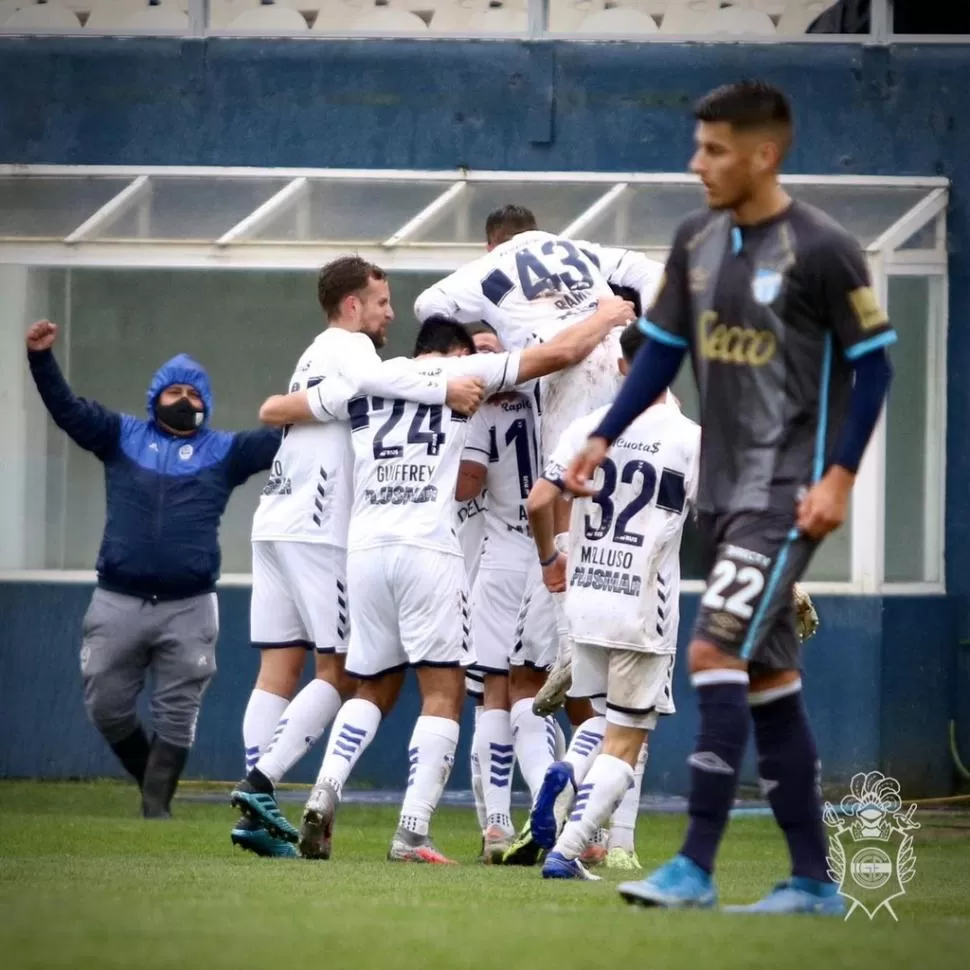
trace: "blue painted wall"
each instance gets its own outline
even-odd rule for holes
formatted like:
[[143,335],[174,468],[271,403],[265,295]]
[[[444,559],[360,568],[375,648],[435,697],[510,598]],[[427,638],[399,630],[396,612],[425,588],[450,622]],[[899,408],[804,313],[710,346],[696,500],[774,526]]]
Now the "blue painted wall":
[[[805,651],[806,699],[814,721],[827,785],[843,786],[855,771],[880,766],[893,772],[911,795],[947,792],[952,781],[946,744],[952,665],[951,612],[944,597],[917,599],[833,596],[818,599],[823,628]],[[78,666],[81,620],[92,590],[88,585],[9,583],[0,585],[0,614],[3,618],[3,648],[0,653],[0,776],[84,777],[121,774],[112,756],[84,715]],[[222,621],[218,652],[218,673],[206,696],[188,776],[229,781],[242,774],[241,718],[257,671],[257,655],[248,644],[249,590],[224,588],[219,593]],[[674,675],[678,715],[663,720],[656,733],[649,763],[648,786],[654,792],[685,793],[688,779],[686,763],[696,729],[696,710],[683,662]],[[403,787],[407,774],[406,745],[419,706],[415,686],[411,681],[400,703],[361,762],[355,780],[366,787]],[[468,788],[468,746],[473,726],[468,705],[451,787]],[[309,782],[314,779],[321,754],[309,754],[289,780]],[[681,647],[685,647],[698,597],[684,596]],[[753,759],[749,758],[744,780],[754,781]]]
[[[970,752],[970,656],[955,643],[970,638],[970,375],[970,127],[964,104],[970,80],[970,48],[956,45],[879,49],[850,45],[817,46],[654,45],[487,42],[80,39],[0,39],[0,162],[360,167],[666,171],[683,169],[690,150],[689,105],[696,96],[726,80],[757,74],[782,85],[792,96],[800,129],[789,167],[792,172],[945,175],[953,184],[949,218],[950,296],[946,530],[948,598],[824,599],[825,630],[808,650],[809,693],[829,778],[876,763],[908,780],[913,792],[948,792],[953,780],[944,753],[946,721],[960,711],[962,748]],[[87,591],[80,588],[0,585],[0,773],[100,773],[112,767],[82,717],[76,677],[76,635]],[[256,663],[245,645],[245,591],[223,591],[225,625],[218,679],[207,700],[192,770],[199,775],[230,777],[236,774],[238,722]],[[678,791],[693,727],[693,709],[680,670],[681,715],[662,726],[651,768],[652,785]],[[415,701],[411,694],[386,731],[394,737],[385,757],[399,757]],[[381,752],[373,752],[363,766],[364,776],[381,780]],[[455,782],[463,784],[465,768],[461,757]],[[386,766],[400,776],[399,761]]]

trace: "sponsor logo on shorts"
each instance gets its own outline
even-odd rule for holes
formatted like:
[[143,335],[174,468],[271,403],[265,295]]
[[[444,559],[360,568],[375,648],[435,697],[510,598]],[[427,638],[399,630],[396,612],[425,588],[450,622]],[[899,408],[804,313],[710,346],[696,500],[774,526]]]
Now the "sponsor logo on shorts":
[[744,628],[743,622],[731,613],[724,611],[711,613],[707,620],[707,625],[711,633],[728,642],[734,642],[738,640]]
[[728,545],[723,548],[722,557],[727,558],[761,567],[767,567],[771,561],[769,557],[757,552],[733,545]]
[[871,920],[883,908],[898,922],[890,901],[905,895],[905,887],[915,875],[916,863],[911,832],[922,827],[914,820],[915,802],[903,813],[899,781],[878,771],[853,775],[848,793],[837,807],[825,802],[823,819],[830,829],[828,863],[830,877],[838,883],[839,893],[852,903],[845,919],[860,908]]

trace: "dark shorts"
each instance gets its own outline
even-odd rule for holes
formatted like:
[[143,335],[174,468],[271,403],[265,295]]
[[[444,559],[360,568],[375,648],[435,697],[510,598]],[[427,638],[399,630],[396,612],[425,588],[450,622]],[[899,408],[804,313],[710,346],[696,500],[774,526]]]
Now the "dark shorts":
[[697,522],[703,566],[707,573],[707,581],[694,629],[694,638],[709,641],[727,653],[767,669],[798,669],[800,665],[800,647],[792,602],[792,587],[805,571],[818,544],[794,530],[794,513],[772,510],[725,513],[699,513]]

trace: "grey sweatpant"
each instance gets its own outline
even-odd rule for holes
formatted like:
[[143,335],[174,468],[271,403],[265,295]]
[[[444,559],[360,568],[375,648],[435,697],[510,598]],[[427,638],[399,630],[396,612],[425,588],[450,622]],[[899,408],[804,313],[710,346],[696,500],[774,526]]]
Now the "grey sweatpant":
[[152,680],[151,712],[154,732],[162,739],[181,748],[192,746],[202,697],[216,670],[215,650],[218,633],[218,606],[215,592],[158,604],[97,588],[83,620],[83,642],[80,656],[86,710],[91,720],[109,743],[120,741],[139,728],[135,702],[149,672]]

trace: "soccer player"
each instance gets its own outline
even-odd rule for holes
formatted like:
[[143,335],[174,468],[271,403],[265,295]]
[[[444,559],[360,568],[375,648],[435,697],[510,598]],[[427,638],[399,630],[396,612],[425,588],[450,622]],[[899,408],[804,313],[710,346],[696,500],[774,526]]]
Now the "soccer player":
[[666,266],[665,281],[648,315],[648,339],[615,403],[566,473],[565,487],[575,494],[592,494],[588,479],[624,430],[673,379],[689,349],[700,392],[703,441],[698,490],[698,528],[707,546],[708,578],[689,651],[690,676],[699,696],[700,726],[692,756],[688,830],[680,853],[642,881],[619,887],[625,899],[660,906],[712,906],[717,898],[712,876],[717,850],[726,826],[752,721],[762,784],[790,851],[792,875],[746,912],[842,914],[844,905],[827,873],[816,747],[801,697],[800,657],[791,602],[793,582],[804,572],[820,540],[843,523],[855,475],[885,399],[892,373],[886,349],[897,338],[872,290],[865,260],[856,241],[824,213],[788,197],[777,176],[792,139],[791,108],[780,90],[756,81],[717,88],[696,105],[696,150],[690,166],[704,184],[709,209],[690,215],[677,231]]
[[[329,858],[334,813],[347,778],[397,697],[408,665],[416,667],[423,705],[408,747],[411,770],[400,819],[388,856],[393,860],[440,863],[449,861],[432,846],[428,833],[431,815],[442,793],[454,758],[466,668],[474,659],[467,642],[470,631],[465,570],[454,526],[454,498],[466,424],[447,409],[416,405],[397,399],[363,396],[326,381],[303,396],[318,421],[347,404],[354,450],[354,506],[349,535],[348,574],[352,625],[347,670],[361,681],[355,697],[344,704],[335,722],[318,781],[307,804],[300,835],[300,851],[306,857]],[[489,395],[582,360],[616,324],[633,317],[631,305],[611,296],[589,320],[570,328],[548,343],[511,354],[473,354],[474,343],[461,325],[448,319],[426,322],[418,336],[413,367],[421,375],[473,376],[482,379]]]
[[[604,407],[570,425],[528,498],[529,518],[547,589],[564,592],[573,671],[572,695],[591,698],[598,714],[605,717],[602,746],[591,761],[586,745],[573,743],[565,759],[550,766],[533,806],[530,823],[533,838],[544,850],[552,850],[543,863],[544,878],[595,879],[579,860],[594,833],[610,818],[630,789],[638,799],[646,755],[646,739],[661,714],[674,714],[671,686],[679,622],[680,569],[679,556],[683,526],[696,486],[701,429],[683,414],[665,390],[614,443],[602,467],[602,485],[594,496],[573,503],[566,556],[557,549],[554,521],[554,504],[564,490],[562,474],[609,409]],[[622,333],[620,371],[625,376],[645,337],[635,324]],[[630,825],[629,846],[615,846],[614,866],[637,869]],[[560,836],[556,810],[573,802],[572,814]]]
[[[479,772],[485,809],[482,862],[499,863],[515,835],[510,816],[511,782],[515,759],[509,697],[509,661],[525,582],[534,557],[525,503],[537,473],[537,431],[534,396],[526,390],[500,393],[487,400],[468,424],[456,495],[459,501],[472,500],[487,489],[488,501],[484,516],[485,538],[480,565],[471,595],[471,623],[476,659],[472,672],[483,678],[482,712],[478,714],[472,743],[473,763]],[[474,338],[477,350],[495,354],[504,350],[494,333],[478,333]]]
[[[260,671],[243,720],[247,775],[232,793],[232,802],[245,812],[231,833],[233,843],[263,855],[295,855],[292,845],[271,835],[265,827],[266,817],[285,823],[273,796],[274,787],[322,734],[354,686],[343,670],[349,631],[346,570],[346,543],[352,493],[352,453],[347,425],[310,423],[287,426],[253,521],[253,583],[251,609],[251,639],[261,651]],[[449,393],[456,408],[466,385],[457,383],[448,388],[442,378],[397,371],[381,362],[375,349],[384,345],[393,314],[386,273],[358,257],[342,257],[325,266],[318,275],[318,298],[328,325],[298,360],[289,387],[294,393],[338,376],[359,383],[373,381],[372,390],[414,400],[426,406],[441,406]],[[293,698],[304,664],[305,650],[315,650],[316,677]],[[281,398],[270,398],[260,412],[266,423],[286,424]]]

